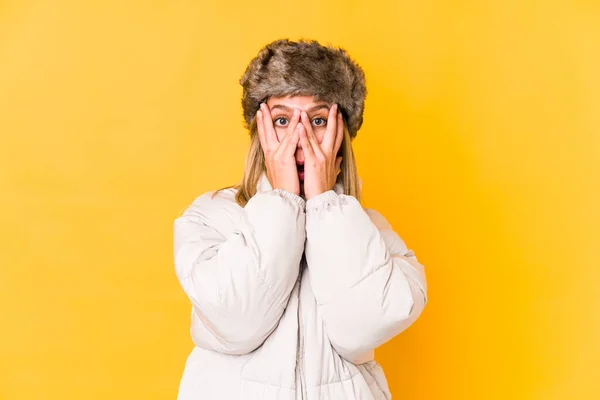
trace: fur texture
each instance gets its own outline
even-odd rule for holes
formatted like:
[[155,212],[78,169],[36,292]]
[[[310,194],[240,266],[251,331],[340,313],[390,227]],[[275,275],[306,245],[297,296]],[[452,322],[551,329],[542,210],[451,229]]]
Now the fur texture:
[[351,137],[355,137],[363,121],[364,103],[367,92],[364,73],[360,66],[348,56],[345,50],[329,46],[325,47],[313,40],[302,40],[295,42],[283,38],[266,45],[250,63],[240,81],[243,88],[242,105],[247,128],[249,127],[261,103],[266,101],[268,97],[280,97],[300,95],[305,96],[314,96],[319,100],[331,103],[337,103],[343,115]]

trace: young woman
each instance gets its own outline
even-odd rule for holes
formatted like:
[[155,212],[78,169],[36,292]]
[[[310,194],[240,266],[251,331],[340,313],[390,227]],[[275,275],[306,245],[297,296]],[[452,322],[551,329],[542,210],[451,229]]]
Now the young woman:
[[426,282],[423,267],[380,213],[361,207],[359,182],[351,142],[361,126],[366,92],[363,70],[341,49],[323,46],[315,41],[278,40],[264,47],[249,65],[242,79],[244,116],[252,138],[242,183],[235,187],[203,194],[175,222],[175,265],[178,278],[192,305],[191,332],[195,346],[188,358],[179,389],[179,400],[214,399],[387,399],[391,397],[383,371],[374,359],[373,350],[413,324],[426,304]]

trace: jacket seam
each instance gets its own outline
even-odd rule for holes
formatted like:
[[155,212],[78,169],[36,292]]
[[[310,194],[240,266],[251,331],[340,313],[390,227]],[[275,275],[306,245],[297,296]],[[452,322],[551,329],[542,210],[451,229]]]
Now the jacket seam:
[[377,366],[377,364],[375,360],[373,360],[366,363],[362,364],[366,372],[371,378],[373,380],[371,384],[368,385],[369,387],[374,386],[383,394],[386,399],[390,399],[386,391],[380,385],[378,381],[375,377],[373,373],[373,369]]
[[349,377],[340,380],[324,383],[319,384],[311,386],[310,387],[312,388],[329,386],[330,385],[341,383],[354,379],[357,375],[361,375],[361,372],[359,371]]

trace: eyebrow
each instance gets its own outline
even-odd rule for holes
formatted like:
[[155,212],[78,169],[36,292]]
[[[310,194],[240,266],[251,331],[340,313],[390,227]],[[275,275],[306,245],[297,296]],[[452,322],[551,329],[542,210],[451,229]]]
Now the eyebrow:
[[[277,109],[281,109],[285,111],[290,112],[292,111],[292,108],[288,107],[284,105],[277,104],[272,107],[271,106],[271,110]],[[322,109],[329,109],[329,107],[325,104],[321,104],[311,108],[306,112],[313,112]]]

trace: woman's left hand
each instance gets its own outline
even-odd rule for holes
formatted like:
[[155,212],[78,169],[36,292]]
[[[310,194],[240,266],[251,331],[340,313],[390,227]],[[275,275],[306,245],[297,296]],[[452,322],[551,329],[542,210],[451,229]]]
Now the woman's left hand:
[[301,123],[302,127],[299,132],[300,142],[304,155],[305,160],[304,169],[304,193],[307,200],[320,194],[333,189],[342,160],[342,156],[336,156],[341,146],[344,134],[342,114],[338,110],[338,106],[335,104],[330,107],[327,122],[326,132],[322,142],[323,143],[319,143],[312,129],[311,123],[306,112],[302,112],[301,117]]

